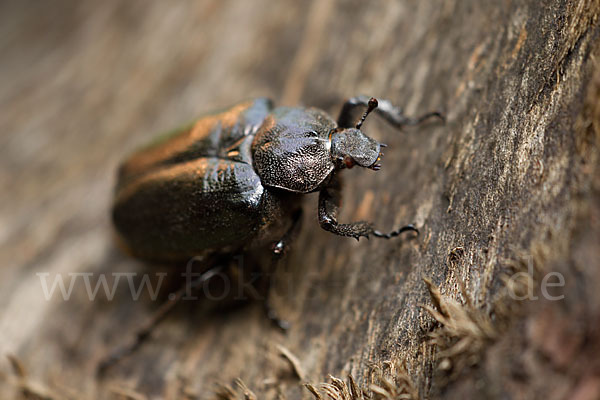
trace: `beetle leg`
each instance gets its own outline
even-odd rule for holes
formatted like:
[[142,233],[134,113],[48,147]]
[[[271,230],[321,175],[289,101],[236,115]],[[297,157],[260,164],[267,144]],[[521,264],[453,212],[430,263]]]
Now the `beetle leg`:
[[279,315],[275,309],[271,304],[270,300],[270,296],[272,284],[274,266],[280,258],[274,256],[271,265],[272,267],[270,273],[264,274],[264,279],[252,283],[252,292],[245,293],[252,299],[256,301],[262,301],[263,308],[266,318],[278,328],[285,332],[289,329],[290,325],[288,321],[280,318]]
[[280,318],[277,312],[270,302],[270,296],[273,276],[279,262],[285,255],[290,247],[290,245],[295,238],[301,227],[302,215],[303,213],[300,207],[293,215],[292,224],[279,241],[274,244],[273,249],[273,254],[270,271],[266,284],[267,286],[266,290],[267,296],[265,297],[264,306],[266,316],[271,321],[279,328],[284,331],[288,330],[290,326],[289,322]]
[[364,221],[355,222],[347,224],[340,224],[337,220],[338,211],[341,204],[341,178],[337,175],[333,175],[328,185],[321,190],[319,196],[319,207],[318,212],[319,218],[319,222],[322,228],[337,235],[344,236],[353,237],[358,240],[362,236],[368,239],[370,234],[376,237],[388,239],[397,236],[406,231],[413,231],[419,233],[417,229],[412,225],[408,225],[388,233],[383,233],[374,229],[371,223]]
[[[393,105],[389,100],[378,100],[378,107],[374,109],[374,112],[379,114],[389,123],[396,128],[400,128],[405,125],[417,125],[433,117],[436,117],[443,121],[445,120],[444,116],[438,111],[429,112],[417,117],[408,117],[404,115],[402,109]],[[357,96],[349,99],[345,102],[339,115],[337,123],[340,128],[351,128],[355,126],[357,119],[357,110],[363,109],[364,107],[368,107],[370,97],[366,96]]]
[[379,237],[387,239],[397,236],[404,232],[411,231],[415,232],[418,236],[419,232],[418,230],[413,224],[409,224],[398,229],[390,232],[388,233],[383,233],[379,231],[375,230],[373,231],[373,235],[377,237]]
[[280,240],[273,245],[273,253],[276,258],[280,258],[285,255],[286,252],[299,231],[301,226],[301,218],[303,213],[301,208],[293,213],[292,219],[292,223],[289,229],[285,233]]
[[177,291],[169,295],[169,299],[159,307],[150,320],[145,323],[141,328],[137,330],[134,341],[128,345],[116,349],[98,363],[96,372],[98,376],[103,376],[108,369],[126,357],[134,353],[149,337],[152,332],[170,313],[183,297],[191,291],[203,285],[212,277],[216,274],[223,272],[224,266],[220,265],[209,269],[200,275],[198,279],[182,287]]
[[371,223],[364,221],[355,222],[347,224],[340,224],[337,220],[338,211],[341,204],[341,180],[338,174],[334,174],[331,179],[328,185],[321,190],[319,196],[319,201],[318,214],[319,222],[322,228],[337,235],[344,236],[353,237],[358,240],[362,236],[367,237],[375,232]]

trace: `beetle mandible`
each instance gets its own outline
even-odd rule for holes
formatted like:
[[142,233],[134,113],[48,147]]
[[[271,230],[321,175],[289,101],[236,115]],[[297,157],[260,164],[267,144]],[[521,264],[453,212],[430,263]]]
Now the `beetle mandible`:
[[[345,101],[336,123],[325,111],[313,108],[273,107],[271,100],[261,98],[239,104],[221,113],[207,116],[132,154],[120,167],[112,215],[120,241],[131,254],[142,259],[155,262],[179,261],[210,254],[239,252],[267,243],[274,243],[274,253],[283,253],[290,239],[291,233],[301,215],[301,199],[304,194],[319,191],[318,219],[322,228],[337,235],[356,238],[372,236],[390,238],[408,230],[417,231],[411,224],[385,234],[376,230],[370,222],[340,223],[337,218],[342,188],[339,171],[356,166],[378,170],[384,145],[369,137],[360,130],[367,115],[374,110],[393,126],[415,125],[433,116],[442,118],[439,112],[431,112],[416,118],[407,118],[390,101],[358,96]],[[356,112],[367,107],[362,117],[356,123]]]

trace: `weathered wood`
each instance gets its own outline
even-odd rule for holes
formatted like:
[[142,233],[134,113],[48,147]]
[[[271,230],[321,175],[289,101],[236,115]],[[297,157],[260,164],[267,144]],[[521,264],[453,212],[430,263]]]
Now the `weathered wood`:
[[[238,396],[310,398],[303,382],[312,382],[314,391],[343,390],[340,381],[320,389],[329,374],[343,378],[349,373],[366,390],[375,370],[397,363],[394,385],[378,382],[386,391],[426,397],[596,398],[600,392],[598,324],[600,320],[600,186],[598,164],[600,133],[599,1],[476,1],[276,1],[230,2],[4,2],[0,7],[1,28],[0,149],[0,397],[9,398],[24,390],[57,398],[211,398],[218,382],[232,387]],[[89,302],[82,276],[78,277],[70,300],[44,298],[39,272],[70,279],[69,273],[93,273],[92,287],[100,274],[131,273],[152,273],[174,270],[151,268],[120,253],[113,242],[108,214],[117,165],[124,155],[156,133],[179,126],[206,112],[264,94],[283,104],[302,104],[324,108],[335,115],[345,97],[362,93],[390,99],[413,114],[441,108],[447,116],[446,125],[431,123],[397,133],[372,117],[364,129],[389,145],[381,171],[345,171],[344,219],[372,219],[384,230],[415,221],[422,233],[417,239],[356,241],[332,236],[318,228],[315,197],[307,199],[302,233],[275,279],[274,306],[293,326],[285,336],[267,322],[258,303],[235,310],[207,313],[201,304],[185,304],[155,331],[151,340],[100,380],[93,374],[97,363],[109,350],[122,343],[160,306],[145,295],[133,302],[124,276],[111,302],[103,295]],[[506,288],[524,289],[523,280],[509,280],[514,273],[526,271],[530,259],[538,301],[514,301]],[[564,294],[564,300],[550,301],[539,290],[546,274],[560,271],[566,286],[549,290],[552,295]]]

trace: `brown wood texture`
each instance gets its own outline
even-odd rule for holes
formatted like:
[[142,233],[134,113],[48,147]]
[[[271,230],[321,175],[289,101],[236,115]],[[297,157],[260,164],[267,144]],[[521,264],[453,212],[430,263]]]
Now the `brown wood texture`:
[[[229,398],[219,383],[244,396],[238,378],[259,398],[313,398],[303,383],[311,383],[322,394],[344,399],[343,384],[318,386],[331,375],[345,379],[348,374],[373,397],[591,399],[600,397],[600,186],[598,164],[600,129],[599,2],[595,0],[487,1],[474,0],[406,1],[206,1],[195,2],[115,1],[3,2],[0,6],[0,188],[0,397],[93,398],[211,398],[216,391]],[[273,328],[264,317],[259,303],[228,311],[206,313],[201,304],[183,305],[155,331],[148,342],[99,380],[94,374],[97,362],[116,346],[131,340],[136,328],[148,320],[159,304],[145,296],[134,302],[126,284],[119,285],[112,301],[101,294],[89,301],[81,274],[90,274],[93,286],[102,273],[112,280],[117,273],[155,274],[159,271],[122,254],[113,241],[108,213],[119,160],[155,134],[185,124],[200,115],[256,96],[270,96],[277,104],[317,106],[336,115],[344,99],[357,93],[387,98],[414,114],[441,108],[447,124],[430,123],[396,132],[371,116],[363,129],[388,145],[381,172],[345,170],[343,219],[370,219],[386,230],[414,221],[422,232],[418,238],[357,241],[333,236],[318,228],[315,196],[307,196],[302,232],[276,276],[273,304],[292,325],[287,335]],[[40,272],[51,282],[57,276],[77,279],[70,300],[43,296]],[[564,295],[563,300],[551,301],[540,288],[550,271],[562,274],[565,286],[551,288],[550,295]],[[507,294],[509,289],[523,291],[531,283],[538,301],[515,301]],[[531,267],[533,280],[509,279]],[[381,381],[377,371],[392,378]]]

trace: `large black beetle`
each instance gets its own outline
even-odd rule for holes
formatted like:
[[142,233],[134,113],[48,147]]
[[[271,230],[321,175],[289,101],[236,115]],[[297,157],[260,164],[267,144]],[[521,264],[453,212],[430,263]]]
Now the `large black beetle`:
[[[275,252],[283,252],[290,234],[300,215],[302,195],[319,190],[318,220],[322,228],[335,234],[356,238],[373,236],[389,238],[407,230],[416,230],[410,225],[389,233],[381,233],[368,222],[339,223],[337,217],[341,196],[340,170],[357,166],[378,170],[384,145],[365,135],[360,129],[365,118],[374,109],[395,127],[417,124],[427,118],[441,115],[435,111],[416,118],[408,118],[388,101],[359,96],[346,101],[336,122],[323,111],[313,108],[273,107],[270,100],[261,98],[239,104],[223,112],[205,117],[187,127],[174,132],[131,155],[120,168],[113,210],[113,220],[124,247],[136,257],[155,262],[184,260],[208,254],[240,252],[260,244],[273,243]],[[356,111],[366,107],[366,111],[357,123]]]
[[[313,108],[273,107],[270,100],[262,98],[239,104],[221,113],[207,116],[188,126],[168,134],[131,155],[120,167],[112,215],[119,239],[125,249],[136,257],[153,262],[178,262],[237,254],[271,243],[275,258],[284,252],[300,219],[302,195],[319,190],[318,218],[322,228],[335,234],[356,238],[372,236],[390,238],[408,230],[417,231],[411,224],[389,233],[381,233],[368,222],[339,223],[337,217],[341,196],[340,170],[357,166],[379,170],[382,145],[359,130],[367,115],[375,109],[392,126],[415,125],[432,116],[442,117],[435,111],[416,118],[408,118],[388,101],[359,96],[346,101],[336,122],[323,111]],[[140,346],[154,328],[192,286],[188,285],[170,296],[170,300],[161,307],[152,320],[140,328],[133,343],[111,354],[98,364],[98,372],[102,373],[111,365]],[[200,286],[225,267],[208,265],[193,285]],[[269,317],[284,329],[288,326],[267,306]],[[367,107],[358,123],[356,112]]]

